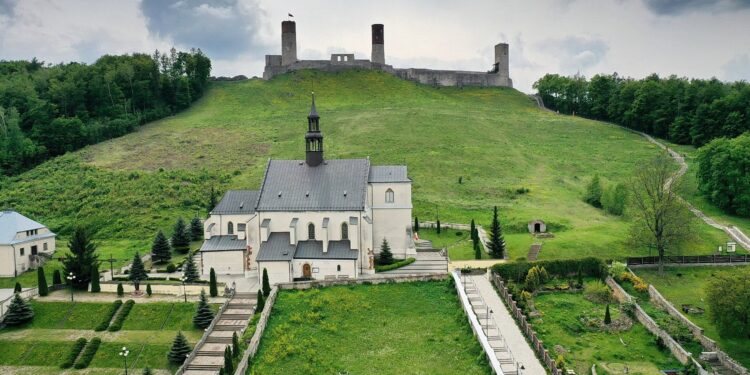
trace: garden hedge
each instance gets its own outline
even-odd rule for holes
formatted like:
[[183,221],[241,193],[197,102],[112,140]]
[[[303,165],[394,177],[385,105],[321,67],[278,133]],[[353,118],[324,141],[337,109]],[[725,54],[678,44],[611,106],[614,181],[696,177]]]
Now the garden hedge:
[[64,362],[59,366],[63,369],[67,369],[73,366],[80,353],[87,344],[87,340],[84,338],[79,338],[72,347],[68,357],[65,362]]
[[95,336],[86,346],[83,352],[76,362],[74,366],[75,369],[82,369],[88,367],[93,358],[97,351],[101,343],[101,339]]
[[109,325],[108,331],[113,332],[119,331],[121,329],[124,322],[135,303],[132,299],[125,302],[125,303],[120,312],[110,326]]
[[383,272],[392,270],[403,267],[412,263],[417,259],[414,258],[409,258],[387,265],[381,265],[383,266],[378,265],[374,268],[376,268],[376,272]]
[[100,323],[95,329],[97,332],[106,330],[109,326],[112,319],[123,303],[120,299],[113,302],[113,303],[104,319]]
[[531,262],[524,262],[526,261],[497,264],[492,267],[493,272],[500,275],[504,279],[518,283],[523,282],[528,272],[532,267],[537,266],[544,267],[549,275],[563,278],[577,275],[579,269],[583,276],[601,278],[605,278],[607,274],[607,266],[605,261],[599,258],[587,257],[589,258],[554,260],[546,260]]

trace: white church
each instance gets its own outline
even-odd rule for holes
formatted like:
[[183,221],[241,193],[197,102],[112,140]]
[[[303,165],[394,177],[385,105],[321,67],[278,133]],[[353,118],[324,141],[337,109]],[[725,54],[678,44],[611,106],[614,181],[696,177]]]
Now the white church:
[[384,239],[388,242],[395,259],[414,257],[416,253],[411,226],[412,208],[411,193],[412,181],[407,177],[407,166],[371,166],[369,158],[325,160],[323,152],[323,138],[313,96],[306,137],[306,160],[268,160],[260,190],[236,190],[228,191],[204,223],[205,241],[201,248],[199,257],[202,274],[208,274],[211,267],[218,274],[244,274],[248,277],[261,277],[263,268],[267,270],[272,284],[297,280],[354,278],[375,272],[375,260]]

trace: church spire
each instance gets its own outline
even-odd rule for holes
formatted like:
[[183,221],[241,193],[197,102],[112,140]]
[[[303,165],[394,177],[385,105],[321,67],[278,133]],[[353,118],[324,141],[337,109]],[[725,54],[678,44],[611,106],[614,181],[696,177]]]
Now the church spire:
[[305,136],[306,146],[306,165],[313,167],[320,165],[323,161],[323,136],[320,131],[319,122],[319,116],[316,109],[315,103],[314,92],[312,95],[312,103],[309,115],[308,116],[308,130]]

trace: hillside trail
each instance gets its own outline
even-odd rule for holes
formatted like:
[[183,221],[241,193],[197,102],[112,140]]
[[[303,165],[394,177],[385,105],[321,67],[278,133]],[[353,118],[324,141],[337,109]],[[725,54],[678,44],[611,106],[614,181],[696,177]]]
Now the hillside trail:
[[[745,250],[750,251],[750,238],[736,226],[722,224],[710,217],[683,198],[679,197],[687,206],[694,215],[700,219],[706,224],[716,229],[724,231],[728,235]],[[672,158],[678,163],[679,168],[665,184],[665,190],[674,181],[684,175],[688,169],[688,165],[685,160],[684,156],[680,154],[655,138],[645,133],[612,123],[607,123],[627,131],[641,135],[651,143],[662,149],[667,151]],[[537,104],[541,109],[555,113],[555,112],[545,107],[543,102],[538,95],[529,95]]]

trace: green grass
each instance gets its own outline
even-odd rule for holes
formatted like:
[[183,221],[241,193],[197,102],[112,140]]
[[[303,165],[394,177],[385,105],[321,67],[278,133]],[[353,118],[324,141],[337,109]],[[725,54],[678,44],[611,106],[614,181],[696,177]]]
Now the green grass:
[[[725,273],[738,271],[738,267],[727,266],[725,267],[666,267],[664,276],[659,276],[656,269],[635,269],[634,271],[646,281],[655,286],[660,293],[679,309],[682,304],[690,304],[704,309],[705,313],[701,315],[690,314],[686,315],[692,322],[704,329],[705,335],[716,341],[725,352],[746,367],[750,367],[750,347],[746,338],[740,338],[722,337],[719,333],[718,329],[709,316],[709,308],[705,301],[707,283],[715,276]],[[750,267],[740,267],[746,270]],[[679,272],[683,276],[676,276]]]
[[251,370],[259,374],[325,374],[340,373],[359,374],[370,373],[457,374],[488,374],[489,366],[479,360],[481,349],[473,336],[459,305],[453,287],[444,282],[417,282],[412,283],[348,286],[340,286],[302,291],[284,291],[279,294]]
[[[221,192],[229,188],[258,189],[267,158],[303,158],[303,140],[311,88],[315,87],[328,158],[370,157],[373,164],[407,164],[413,182],[414,214],[424,220],[434,220],[438,209],[442,221],[467,223],[473,218],[487,228],[493,206],[498,205],[511,257],[525,256],[532,239],[524,234],[526,222],[539,217],[557,228],[554,238],[545,240],[540,259],[568,258],[591,254],[608,258],[647,254],[647,249],[630,248],[625,242],[630,221],[603,213],[581,201],[586,182],[597,172],[607,184],[626,180],[635,169],[659,150],[639,136],[599,122],[539,110],[527,96],[508,88],[435,88],[402,80],[380,72],[348,71],[334,74],[306,71],[276,77],[273,81],[251,80],[232,83],[216,83],[193,107],[177,115],[144,126],[136,132],[53,159],[21,175],[0,180],[0,206],[13,207],[65,235],[78,223],[96,228],[102,255],[129,259],[136,250],[147,251],[157,229],[169,233],[175,218],[204,214],[211,186]],[[705,253],[724,240],[721,233],[700,232],[699,238],[683,248],[685,254]],[[456,249],[456,257],[464,257],[467,248]],[[515,192],[521,186],[531,190],[525,194]]]
[[[424,228],[419,230],[419,235],[421,239],[430,240],[434,248],[438,249],[447,248],[449,256],[451,260],[471,260],[475,259],[473,247],[469,231],[461,230],[456,230],[448,228],[442,228],[439,235],[435,229],[430,229]],[[490,259],[489,255],[482,251],[482,259]]]
[[[631,374],[656,374],[661,369],[682,367],[667,350],[662,351],[656,346],[655,339],[643,326],[636,322],[629,330],[617,333],[611,333],[588,327],[581,321],[583,317],[604,319],[606,305],[587,301],[581,293],[551,293],[535,296],[535,308],[542,313],[542,317],[531,319],[536,331],[548,350],[555,356],[555,346],[560,345],[567,353],[563,354],[569,369],[573,368],[579,374],[589,373],[592,365],[597,363],[597,371],[608,373],[622,373],[622,367],[627,364]],[[616,305],[610,305],[610,310],[613,321],[621,315]]]

